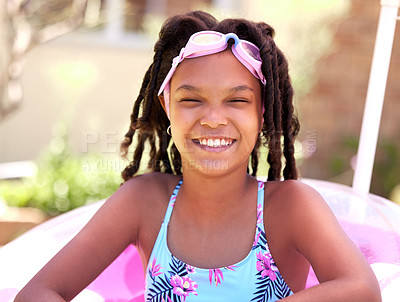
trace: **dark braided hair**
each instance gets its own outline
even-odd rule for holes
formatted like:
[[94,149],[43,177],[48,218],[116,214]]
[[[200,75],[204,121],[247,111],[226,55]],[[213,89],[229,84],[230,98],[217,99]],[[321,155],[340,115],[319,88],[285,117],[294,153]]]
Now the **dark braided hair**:
[[273,28],[263,22],[257,23],[242,19],[226,19],[219,22],[210,14],[200,11],[195,11],[169,18],[162,27],[157,41],[154,48],[155,52],[153,62],[145,74],[140,92],[134,104],[129,129],[121,146],[122,155],[127,156],[129,147],[132,143],[135,132],[137,141],[132,160],[122,173],[122,178],[126,181],[134,176],[139,169],[146,142],[150,144],[150,160],[147,167],[152,171],[169,173],[182,174],[182,163],[180,154],[175,145],[170,141],[171,137],[167,135],[166,131],[169,125],[169,121],[159,101],[157,94],[159,89],[171,66],[172,59],[177,56],[193,33],[204,30],[213,30],[223,33],[235,33],[242,39],[252,42],[260,48],[262,62],[262,71],[267,81],[264,89],[263,100],[265,109],[264,116],[264,122],[262,130],[263,137],[258,139],[250,157],[251,173],[254,177],[257,171],[259,159],[259,149],[262,140],[268,147],[268,153],[267,160],[270,166],[268,174],[268,180],[280,180],[282,168],[282,153],[285,158],[285,166],[283,170],[283,179],[297,179],[297,170],[294,155],[294,142],[299,129],[299,122],[294,114],[293,99],[293,91],[288,72],[288,64],[283,54],[273,40],[274,32]]

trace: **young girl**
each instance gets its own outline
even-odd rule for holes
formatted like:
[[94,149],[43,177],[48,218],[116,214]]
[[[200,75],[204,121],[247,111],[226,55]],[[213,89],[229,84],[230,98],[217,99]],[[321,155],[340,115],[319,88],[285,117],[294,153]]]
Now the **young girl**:
[[[380,301],[380,290],[374,274],[357,248],[344,233],[326,203],[314,190],[298,181],[294,155],[294,142],[299,126],[293,113],[292,92],[286,59],[273,41],[274,30],[267,24],[229,18],[218,23],[209,13],[193,12],[170,18],[162,28],[155,49],[154,60],[146,74],[131,116],[131,124],[121,148],[126,154],[135,134],[137,142],[132,161],[122,174],[125,183],[109,199],[82,231],[35,276],[18,295],[15,301],[69,301],[89,284],[130,244],[134,244],[140,253],[146,276],[146,301],[294,301]],[[262,142],[268,146],[269,179],[265,184],[255,178],[259,159],[258,150]],[[137,175],[146,142],[150,144],[150,174]],[[318,278],[320,285],[305,289],[310,263]],[[286,158],[281,182],[281,155]]]

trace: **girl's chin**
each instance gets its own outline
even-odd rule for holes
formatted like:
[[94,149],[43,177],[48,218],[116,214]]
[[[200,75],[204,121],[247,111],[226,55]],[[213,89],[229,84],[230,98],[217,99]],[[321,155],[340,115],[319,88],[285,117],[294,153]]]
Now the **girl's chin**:
[[235,173],[235,171],[243,170],[246,174],[247,168],[247,161],[239,162],[226,159],[204,159],[202,160],[184,160],[182,163],[183,173],[193,173],[206,176],[212,177],[225,176],[232,173]]
[[229,160],[225,159],[204,159],[202,160],[184,160],[182,163],[183,168],[187,171],[194,170],[203,170],[207,172],[223,172],[228,170],[229,168]]

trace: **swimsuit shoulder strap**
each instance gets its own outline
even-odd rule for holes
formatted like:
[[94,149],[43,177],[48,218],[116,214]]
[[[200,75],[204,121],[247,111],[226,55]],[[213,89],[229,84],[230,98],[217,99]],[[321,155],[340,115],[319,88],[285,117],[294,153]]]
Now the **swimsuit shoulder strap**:
[[264,212],[264,189],[265,185],[263,181],[258,181],[258,188],[257,207],[257,226],[263,230],[264,230],[264,220],[263,216]]
[[182,180],[180,180],[176,186],[170,198],[169,202],[163,222],[168,224],[171,217],[172,212],[175,202],[177,195],[182,184]]

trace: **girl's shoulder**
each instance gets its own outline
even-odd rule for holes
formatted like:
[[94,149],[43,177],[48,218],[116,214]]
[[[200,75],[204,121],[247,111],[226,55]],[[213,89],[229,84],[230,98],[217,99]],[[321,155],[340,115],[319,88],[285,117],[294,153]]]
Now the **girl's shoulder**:
[[265,196],[266,204],[271,206],[275,206],[280,208],[284,207],[286,210],[291,208],[296,209],[303,206],[310,206],[314,203],[325,203],[323,199],[319,193],[315,189],[299,180],[287,180],[283,181],[269,181],[265,183]]
[[144,216],[148,212],[150,214],[154,214],[159,210],[163,213],[167,207],[171,194],[178,183],[182,178],[182,176],[158,172],[154,172],[136,176],[130,179],[123,184],[120,189],[126,191],[125,196],[127,196],[128,203],[132,203]]
[[331,235],[330,242],[325,242],[328,244],[335,242],[342,245],[345,237],[337,219],[325,200],[315,189],[304,183],[298,180],[286,180],[286,181],[266,183],[264,221],[269,226],[269,230],[273,231],[283,237],[285,244],[293,246],[297,250],[304,254],[312,253],[309,251],[317,246],[321,249],[321,236],[327,238],[327,234]]
[[169,197],[172,193],[174,188],[181,178],[180,176],[172,175],[164,173],[151,173],[136,176],[123,183],[120,187],[105,203],[105,207],[114,209],[114,217],[125,217],[129,228],[134,229],[140,229],[144,226],[148,225],[149,220],[159,222],[162,218],[168,205]]
[[144,196],[150,196],[165,193],[173,189],[182,178],[182,176],[159,172],[153,172],[135,176],[123,183],[121,187],[126,187],[126,191],[127,190],[135,191],[137,195],[144,194]]
[[124,218],[124,225],[123,229],[133,233],[133,243],[142,245],[149,246],[148,241],[153,242],[164,217],[170,197],[175,187],[181,178],[181,176],[155,172],[136,176],[123,183],[119,189],[110,197],[106,204],[112,205],[116,213],[112,219],[117,219],[122,223],[120,220]]
[[300,227],[311,228],[325,220],[326,224],[331,225],[336,224],[334,215],[328,205],[320,194],[313,188],[299,180],[287,180],[283,181],[268,181],[265,185],[265,203],[264,213],[265,223],[269,224],[270,229],[279,229],[279,233],[289,236],[288,240],[292,240]]
[[150,209],[154,210],[160,207],[164,208],[168,205],[169,198],[178,182],[183,178],[181,176],[158,172],[154,172],[136,176],[130,179],[123,184],[120,189],[126,192],[124,195],[128,197],[127,199],[128,203],[133,203],[137,207],[143,208],[141,212],[145,212]]

